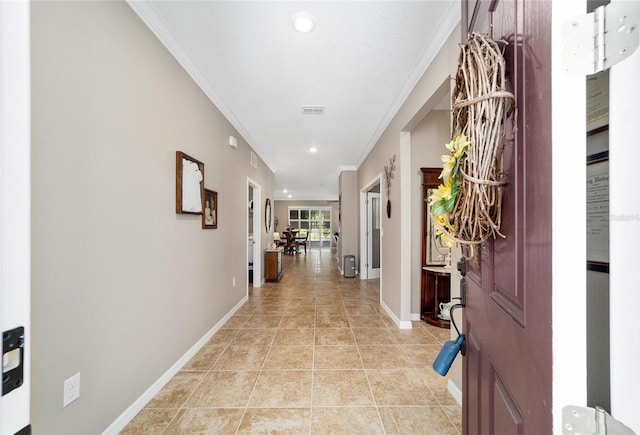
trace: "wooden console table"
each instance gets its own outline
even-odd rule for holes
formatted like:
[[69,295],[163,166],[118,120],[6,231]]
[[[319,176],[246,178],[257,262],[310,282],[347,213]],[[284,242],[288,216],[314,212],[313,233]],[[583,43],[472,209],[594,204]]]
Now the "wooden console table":
[[440,266],[424,266],[422,269],[421,304],[421,319],[434,326],[445,328],[449,328],[450,321],[439,318],[439,305],[441,302],[448,303],[450,300],[450,279],[451,269]]
[[265,252],[265,281],[270,282],[277,282],[281,279],[283,275],[282,268],[282,254],[283,250],[282,247],[277,249],[267,249]]

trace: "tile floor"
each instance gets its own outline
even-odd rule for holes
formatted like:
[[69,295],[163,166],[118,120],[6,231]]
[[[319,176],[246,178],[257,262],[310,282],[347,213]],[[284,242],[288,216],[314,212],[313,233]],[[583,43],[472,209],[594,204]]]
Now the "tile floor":
[[278,283],[268,283],[260,288],[250,289],[249,300],[199,352],[146,406],[123,430],[122,434],[320,434],[333,433],[356,434],[461,434],[461,408],[447,391],[447,379],[436,374],[431,367],[443,341],[449,340],[449,331],[432,327],[422,322],[415,322],[412,330],[399,330],[379,305],[379,280],[344,279],[340,274],[333,250],[309,249],[307,254],[283,257],[284,278]]

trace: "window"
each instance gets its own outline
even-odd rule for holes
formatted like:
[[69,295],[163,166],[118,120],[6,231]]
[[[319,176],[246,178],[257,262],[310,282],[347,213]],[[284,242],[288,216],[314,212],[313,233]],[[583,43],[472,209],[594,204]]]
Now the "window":
[[332,212],[331,207],[289,207],[289,227],[301,230],[300,233],[304,236],[308,230],[309,233],[309,240],[310,246],[322,247],[323,246],[329,247],[331,243],[331,228]]

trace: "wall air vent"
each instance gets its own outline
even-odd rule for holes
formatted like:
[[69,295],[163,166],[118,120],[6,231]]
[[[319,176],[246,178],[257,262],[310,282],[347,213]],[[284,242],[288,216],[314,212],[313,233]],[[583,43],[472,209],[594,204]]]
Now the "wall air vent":
[[302,106],[302,113],[305,114],[324,114],[325,108],[324,106]]

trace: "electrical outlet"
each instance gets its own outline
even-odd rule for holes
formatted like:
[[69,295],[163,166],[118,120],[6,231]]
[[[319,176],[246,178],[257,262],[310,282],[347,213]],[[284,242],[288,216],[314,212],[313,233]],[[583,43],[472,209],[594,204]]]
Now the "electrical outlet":
[[236,285],[236,277],[233,277],[232,280],[232,284],[234,288]]
[[80,373],[78,373],[64,381],[63,403],[63,407],[68,406],[72,402],[79,398],[80,394]]

